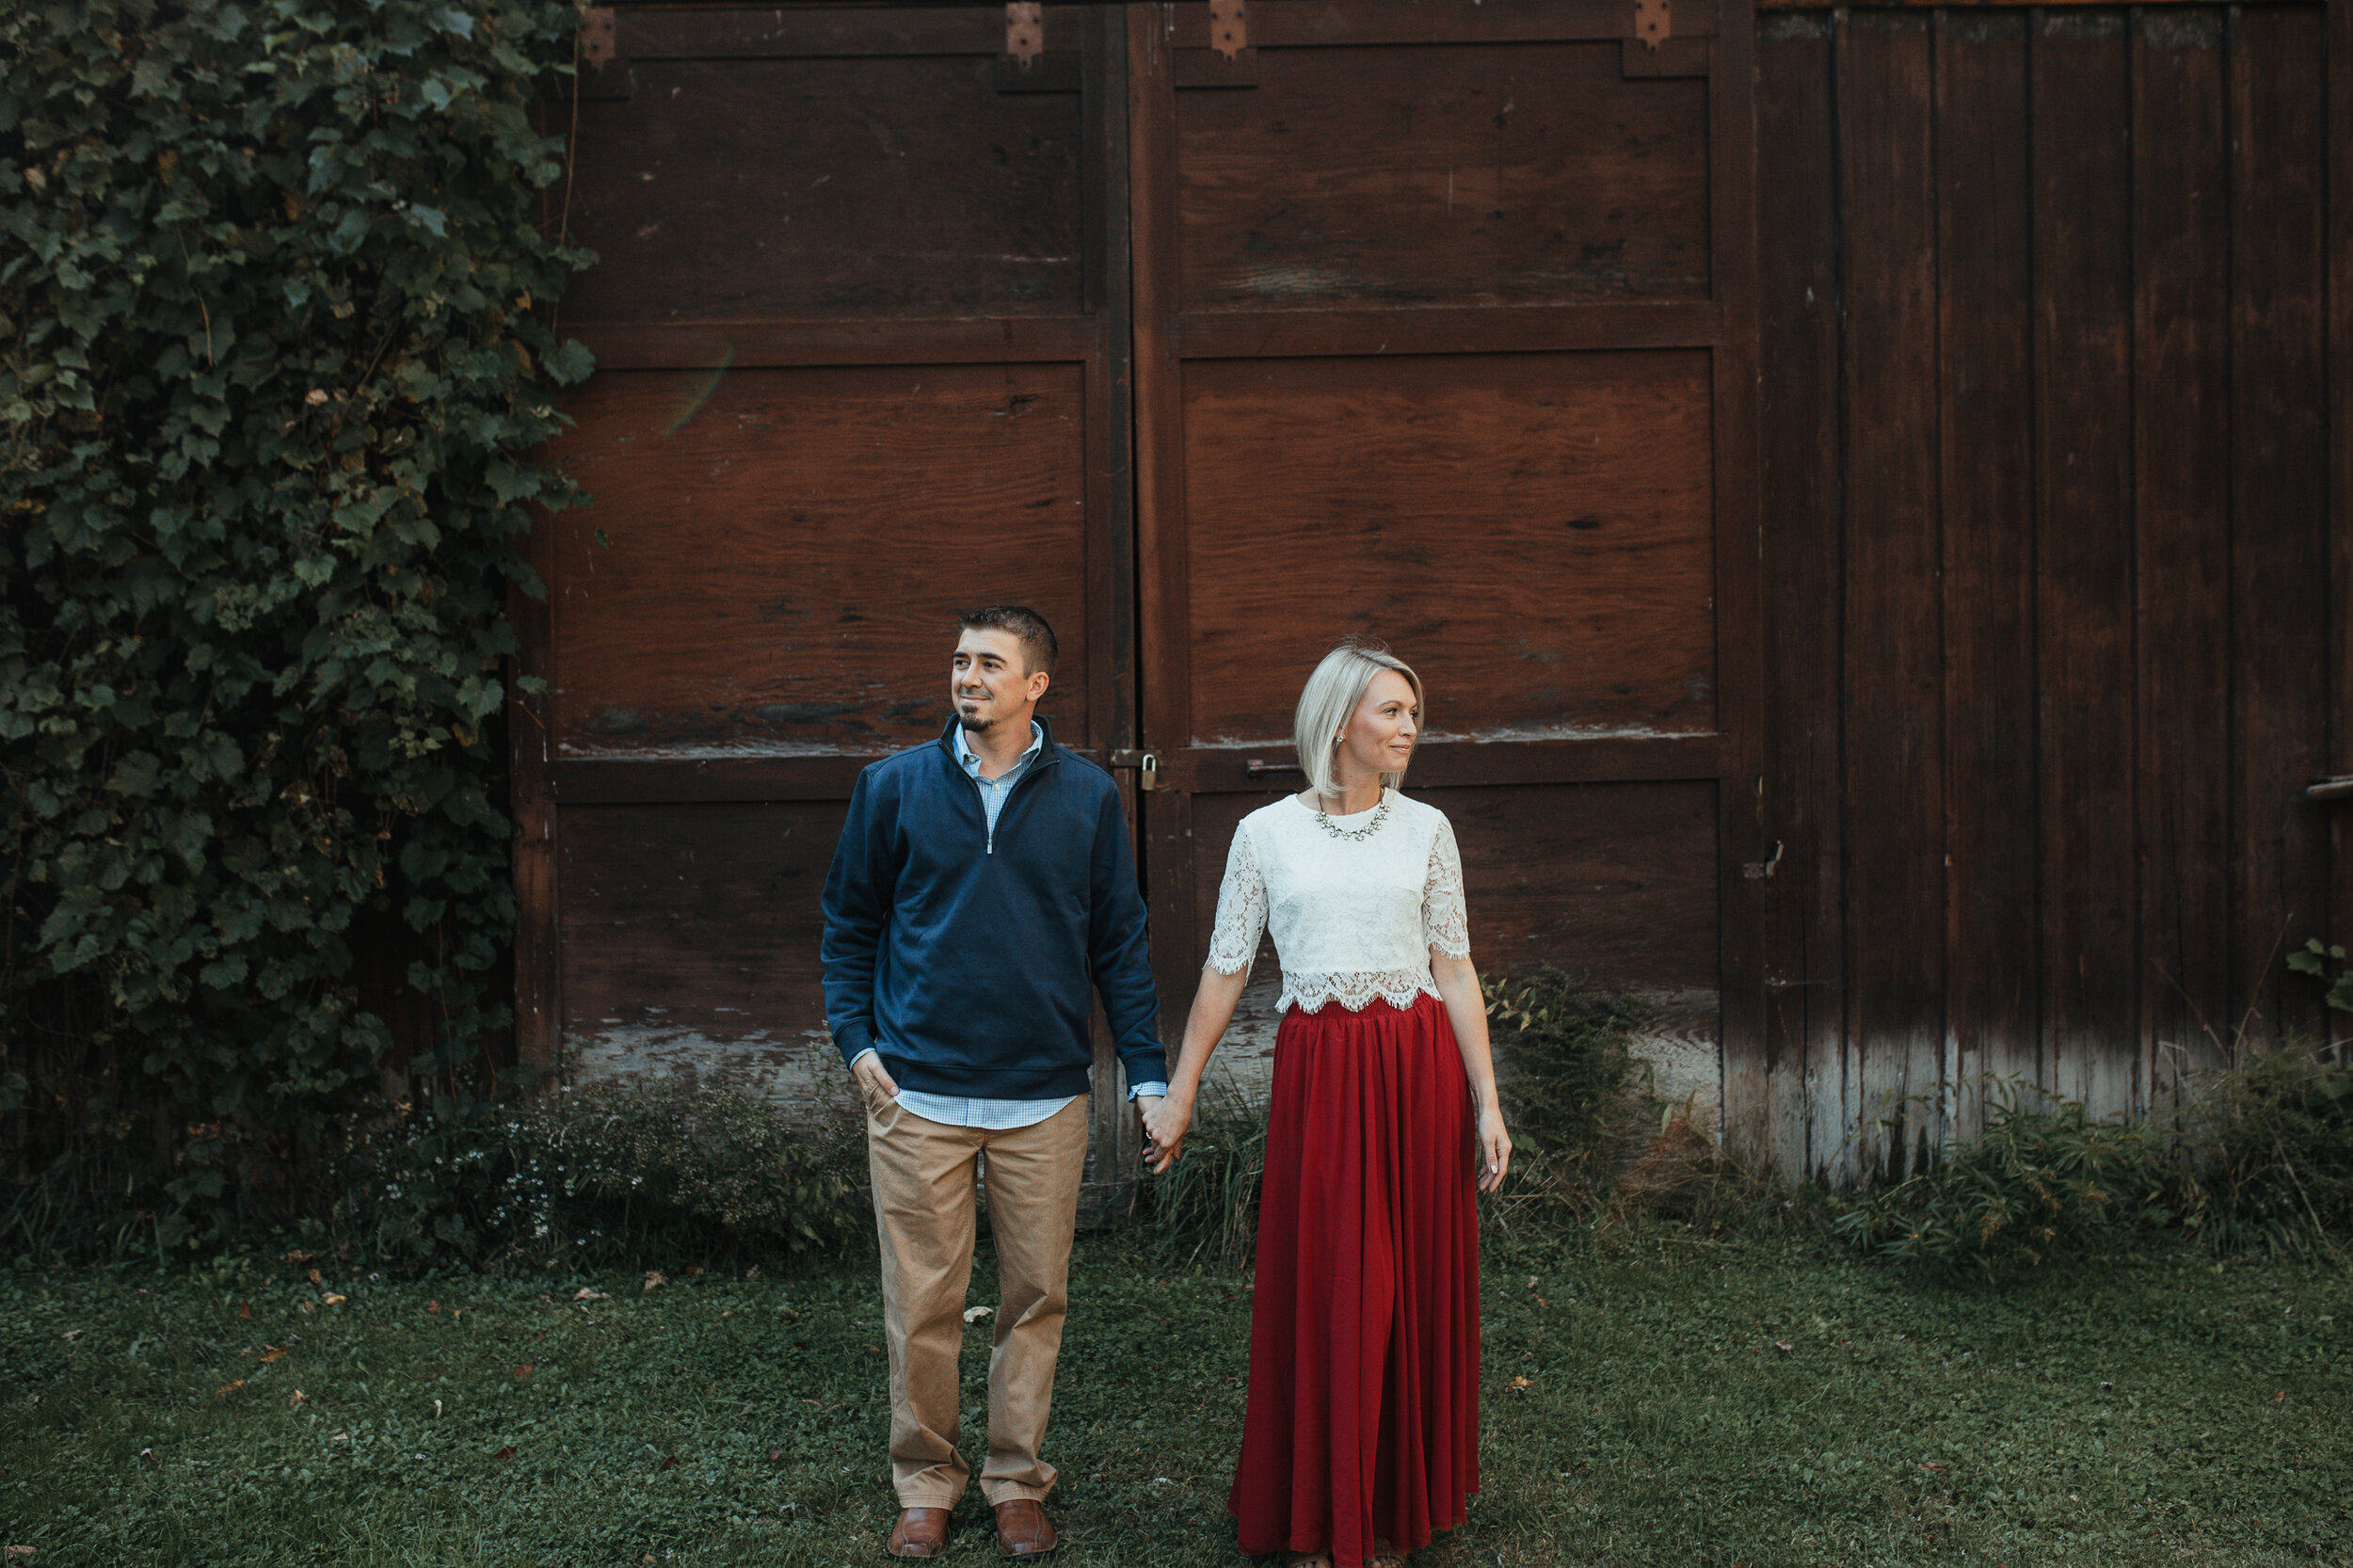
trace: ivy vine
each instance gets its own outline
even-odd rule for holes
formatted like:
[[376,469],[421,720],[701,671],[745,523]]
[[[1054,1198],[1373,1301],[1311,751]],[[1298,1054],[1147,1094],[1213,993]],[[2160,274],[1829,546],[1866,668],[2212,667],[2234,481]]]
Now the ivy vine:
[[[298,1153],[376,1073],[392,1037],[354,987],[355,943],[370,920],[417,934],[407,976],[434,1016],[425,1073],[472,1060],[509,1021],[496,975],[514,918],[498,739],[513,636],[501,614],[509,585],[540,592],[518,548],[531,510],[579,499],[528,455],[562,426],[555,390],[589,373],[587,352],[551,331],[547,308],[587,255],[566,245],[559,217],[564,143],[533,122],[534,103],[572,62],[578,10],[552,0],[30,1],[0,9],[0,1108],[22,1150],[109,1140],[117,1194],[152,1213],[160,1245],[216,1229],[264,1157]],[[36,1032],[64,988],[88,1001],[77,1028],[104,1048],[105,1096],[46,1080]]]

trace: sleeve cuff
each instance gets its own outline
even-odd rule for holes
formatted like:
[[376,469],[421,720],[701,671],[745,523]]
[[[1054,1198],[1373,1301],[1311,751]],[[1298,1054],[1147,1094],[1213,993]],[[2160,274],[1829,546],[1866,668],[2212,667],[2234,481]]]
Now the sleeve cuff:
[[1158,1097],[1165,1097],[1169,1087],[1165,1081],[1147,1081],[1130,1086],[1128,1092],[1128,1099],[1132,1100],[1141,1096],[1150,1096]]
[[879,1054],[875,1047],[869,1046],[860,1049],[849,1059],[848,1065],[854,1070],[858,1062],[870,1056],[875,1056]]

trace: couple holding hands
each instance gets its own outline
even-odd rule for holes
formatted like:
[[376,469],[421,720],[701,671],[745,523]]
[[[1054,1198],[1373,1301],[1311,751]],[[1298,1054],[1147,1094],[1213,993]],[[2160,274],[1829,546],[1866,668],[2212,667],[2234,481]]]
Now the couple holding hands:
[[1179,1157],[1204,1070],[1237,1005],[1263,933],[1272,930],[1284,978],[1259,1215],[1244,1432],[1229,1500],[1242,1549],[1317,1568],[1388,1567],[1463,1518],[1478,1481],[1479,1286],[1475,1192],[1500,1184],[1512,1152],[1497,1096],[1455,841],[1444,814],[1398,792],[1423,720],[1419,678],[1377,645],[1344,642],[1320,662],[1301,695],[1294,734],[1308,787],[1242,819],[1228,853],[1211,942],[1172,1073],[1159,1041],[1143,905],[1117,789],[1103,770],[1059,748],[1034,710],[1053,677],[1055,635],[1032,610],[997,605],[964,616],[952,666],[952,718],[937,740],[871,765],[859,776],[824,895],[827,1021],[864,1096],[889,1362],[892,1481],[903,1511],[886,1547],[893,1557],[937,1556],[970,1472],[959,1450],[958,1356],[975,1231],[974,1157],[984,1151],[1000,1274],[982,1484],[1003,1556],[1039,1558],[1057,1544],[1043,1505],[1056,1474],[1040,1455],[1065,1311],[1065,1282],[1087,1140],[1091,1009],[1099,990],[1157,1173]]

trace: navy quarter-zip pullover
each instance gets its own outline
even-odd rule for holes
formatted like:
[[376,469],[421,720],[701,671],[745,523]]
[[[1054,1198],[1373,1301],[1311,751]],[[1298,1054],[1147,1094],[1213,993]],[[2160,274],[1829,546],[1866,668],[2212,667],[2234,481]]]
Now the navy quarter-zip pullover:
[[901,1087],[927,1094],[1043,1099],[1087,1092],[1093,997],[1098,990],[1130,1083],[1166,1080],[1142,902],[1116,787],[1105,771],[1058,747],[1047,727],[1037,754],[1005,793],[992,836],[979,791],[953,756],[953,718],[936,740],[871,765],[860,774],[824,889],[823,955],[828,1023],[845,1064],[871,1047]]

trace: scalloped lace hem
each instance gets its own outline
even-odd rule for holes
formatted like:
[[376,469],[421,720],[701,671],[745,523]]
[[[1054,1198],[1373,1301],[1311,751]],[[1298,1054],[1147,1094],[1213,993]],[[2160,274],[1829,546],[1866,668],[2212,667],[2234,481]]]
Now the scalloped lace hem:
[[1284,987],[1276,1010],[1278,1015],[1296,1004],[1304,1013],[1314,1014],[1335,1000],[1350,1012],[1361,1012],[1377,1000],[1401,1009],[1412,1008],[1422,996],[1443,1000],[1429,973],[1392,970],[1322,974],[1284,972]]

